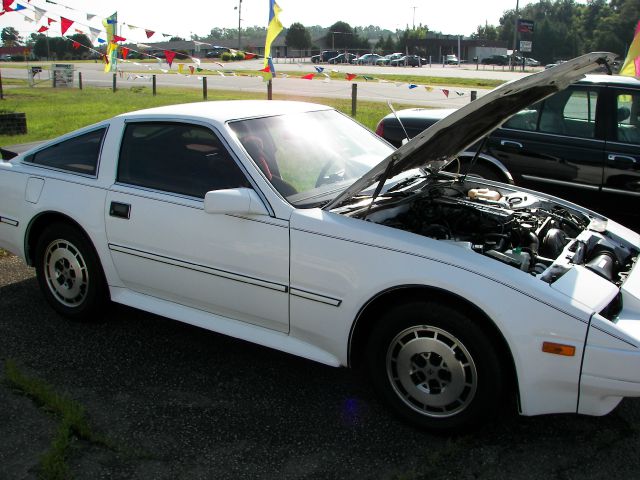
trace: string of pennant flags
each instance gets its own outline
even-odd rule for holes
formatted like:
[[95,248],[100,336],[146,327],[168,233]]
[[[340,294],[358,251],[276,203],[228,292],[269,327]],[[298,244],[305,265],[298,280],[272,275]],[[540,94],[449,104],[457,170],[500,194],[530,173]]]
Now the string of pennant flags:
[[[142,69],[154,70],[159,67],[140,63],[126,58],[132,53],[155,60],[160,64],[165,61],[169,68],[159,68],[162,73],[169,73],[177,56],[185,54],[168,49],[163,50],[164,58],[144,51],[153,47],[144,43],[132,42],[125,46],[120,44],[126,42],[128,38],[115,33],[116,14],[102,20],[104,29],[96,28],[88,24],[54,13],[47,8],[42,8],[30,0],[25,4],[15,0],[2,0],[2,9],[0,16],[9,13],[21,14],[28,23],[42,24],[37,28],[36,33],[44,33],[50,30],[53,24],[58,24],[63,38],[71,43],[74,49],[85,49],[101,57],[105,63],[105,72],[109,72],[116,62],[128,63]],[[193,65],[177,62],[177,74],[189,76],[197,74],[205,75],[209,72],[222,76],[258,76],[265,80],[276,77],[287,78],[288,74],[282,73],[277,75],[271,57],[265,58],[265,68],[258,71],[270,74],[269,76],[251,75],[238,70],[230,70],[222,62],[213,63],[224,70],[203,68],[200,58],[187,56]],[[402,82],[393,82],[368,75],[360,75],[352,73],[345,73],[344,79],[350,82],[360,78],[366,82],[394,83],[398,87],[405,87],[412,90],[421,88],[417,84]],[[322,66],[315,66],[314,71],[298,77],[305,80],[312,80],[318,76],[324,77],[323,81],[329,83],[332,79]],[[80,12],[88,22],[100,17],[96,14],[86,13],[53,0],[45,0],[45,2],[71,11]],[[422,87],[428,92],[440,91],[447,99],[452,93],[460,97],[467,94],[463,92],[426,85]],[[88,30],[92,45],[86,45],[67,36],[73,26],[73,33],[86,35]],[[147,40],[157,34],[155,29],[139,27],[123,22],[130,31],[142,30]],[[277,16],[281,9],[272,1],[275,12],[270,21],[269,30],[271,30],[274,19],[277,24],[276,30],[282,28]],[[127,73],[116,69],[121,76],[127,75],[127,79],[148,79],[148,76],[135,73]],[[106,54],[94,48],[93,43],[106,46]],[[257,58],[255,54],[244,51],[245,59]],[[210,43],[194,41],[195,44],[208,45]],[[176,35],[160,33],[164,38]],[[330,70],[331,73],[341,73],[337,70]],[[298,64],[299,68],[304,68],[303,64]],[[135,44],[137,48],[133,48],[130,44]]]

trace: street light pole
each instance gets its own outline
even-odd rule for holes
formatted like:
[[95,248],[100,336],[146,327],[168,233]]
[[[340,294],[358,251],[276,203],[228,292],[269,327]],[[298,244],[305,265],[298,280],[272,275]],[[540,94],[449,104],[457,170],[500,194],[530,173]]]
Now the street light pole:
[[242,0],[239,0],[238,7],[237,6],[238,12],[238,50],[241,50],[241,8]]
[[516,5],[515,16],[514,27],[513,48],[511,60],[511,70],[515,70],[516,47],[517,38],[518,24],[518,16],[519,4],[519,0],[516,0]]

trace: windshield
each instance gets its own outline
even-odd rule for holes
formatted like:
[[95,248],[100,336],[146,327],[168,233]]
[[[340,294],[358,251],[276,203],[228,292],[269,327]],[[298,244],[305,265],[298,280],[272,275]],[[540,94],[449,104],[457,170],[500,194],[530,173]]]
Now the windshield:
[[393,152],[393,147],[356,122],[334,110],[323,110],[231,122],[229,125],[253,160],[276,189],[293,205],[299,207],[312,207],[329,200]]

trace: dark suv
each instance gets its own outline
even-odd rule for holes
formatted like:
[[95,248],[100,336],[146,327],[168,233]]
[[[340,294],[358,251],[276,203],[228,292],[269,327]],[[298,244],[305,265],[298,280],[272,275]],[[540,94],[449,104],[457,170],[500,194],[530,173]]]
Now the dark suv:
[[[640,219],[640,211],[637,206],[640,195],[640,80],[630,77],[599,75],[592,75],[562,91],[517,113],[489,136],[475,167],[475,172],[483,177],[509,182],[562,197],[625,221]],[[411,138],[454,110],[409,109],[397,112]],[[392,113],[379,122],[376,132],[396,146],[401,146],[404,134]],[[479,146],[473,145],[459,156],[464,168]]]
[[319,55],[315,55],[311,57],[311,61],[314,63],[326,63],[330,59],[337,57],[340,53],[339,51],[332,50],[328,50],[326,51],[322,51]]

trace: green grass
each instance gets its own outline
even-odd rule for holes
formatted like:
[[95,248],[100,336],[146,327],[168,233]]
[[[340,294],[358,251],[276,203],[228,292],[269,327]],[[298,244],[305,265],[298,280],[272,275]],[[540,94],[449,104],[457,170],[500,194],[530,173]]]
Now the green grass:
[[68,451],[74,438],[81,439],[96,444],[111,448],[104,439],[94,434],[91,430],[82,406],[66,396],[56,393],[51,386],[39,379],[28,376],[21,372],[13,360],[6,360],[5,369],[6,382],[12,387],[32,399],[42,409],[60,419],[60,424],[49,449],[42,457],[40,463],[42,477],[48,480],[61,480],[69,478],[68,466],[66,462]]
[[[0,145],[9,145],[49,139],[88,125],[104,120],[121,113],[140,109],[173,104],[202,101],[202,92],[197,89],[163,87],[156,97],[152,96],[151,89],[145,86],[117,90],[115,94],[109,89],[90,87],[83,89],[55,89],[47,87],[31,88],[14,88],[7,90],[4,101],[0,103],[1,110],[26,113],[28,134],[24,135],[0,135]],[[369,128],[374,129],[378,121],[390,111],[385,103],[359,101],[356,120]],[[265,93],[216,90],[208,90],[208,101],[236,99],[266,99],[266,86]],[[302,100],[329,105],[347,114],[351,114],[351,100],[274,95],[274,99]]]

